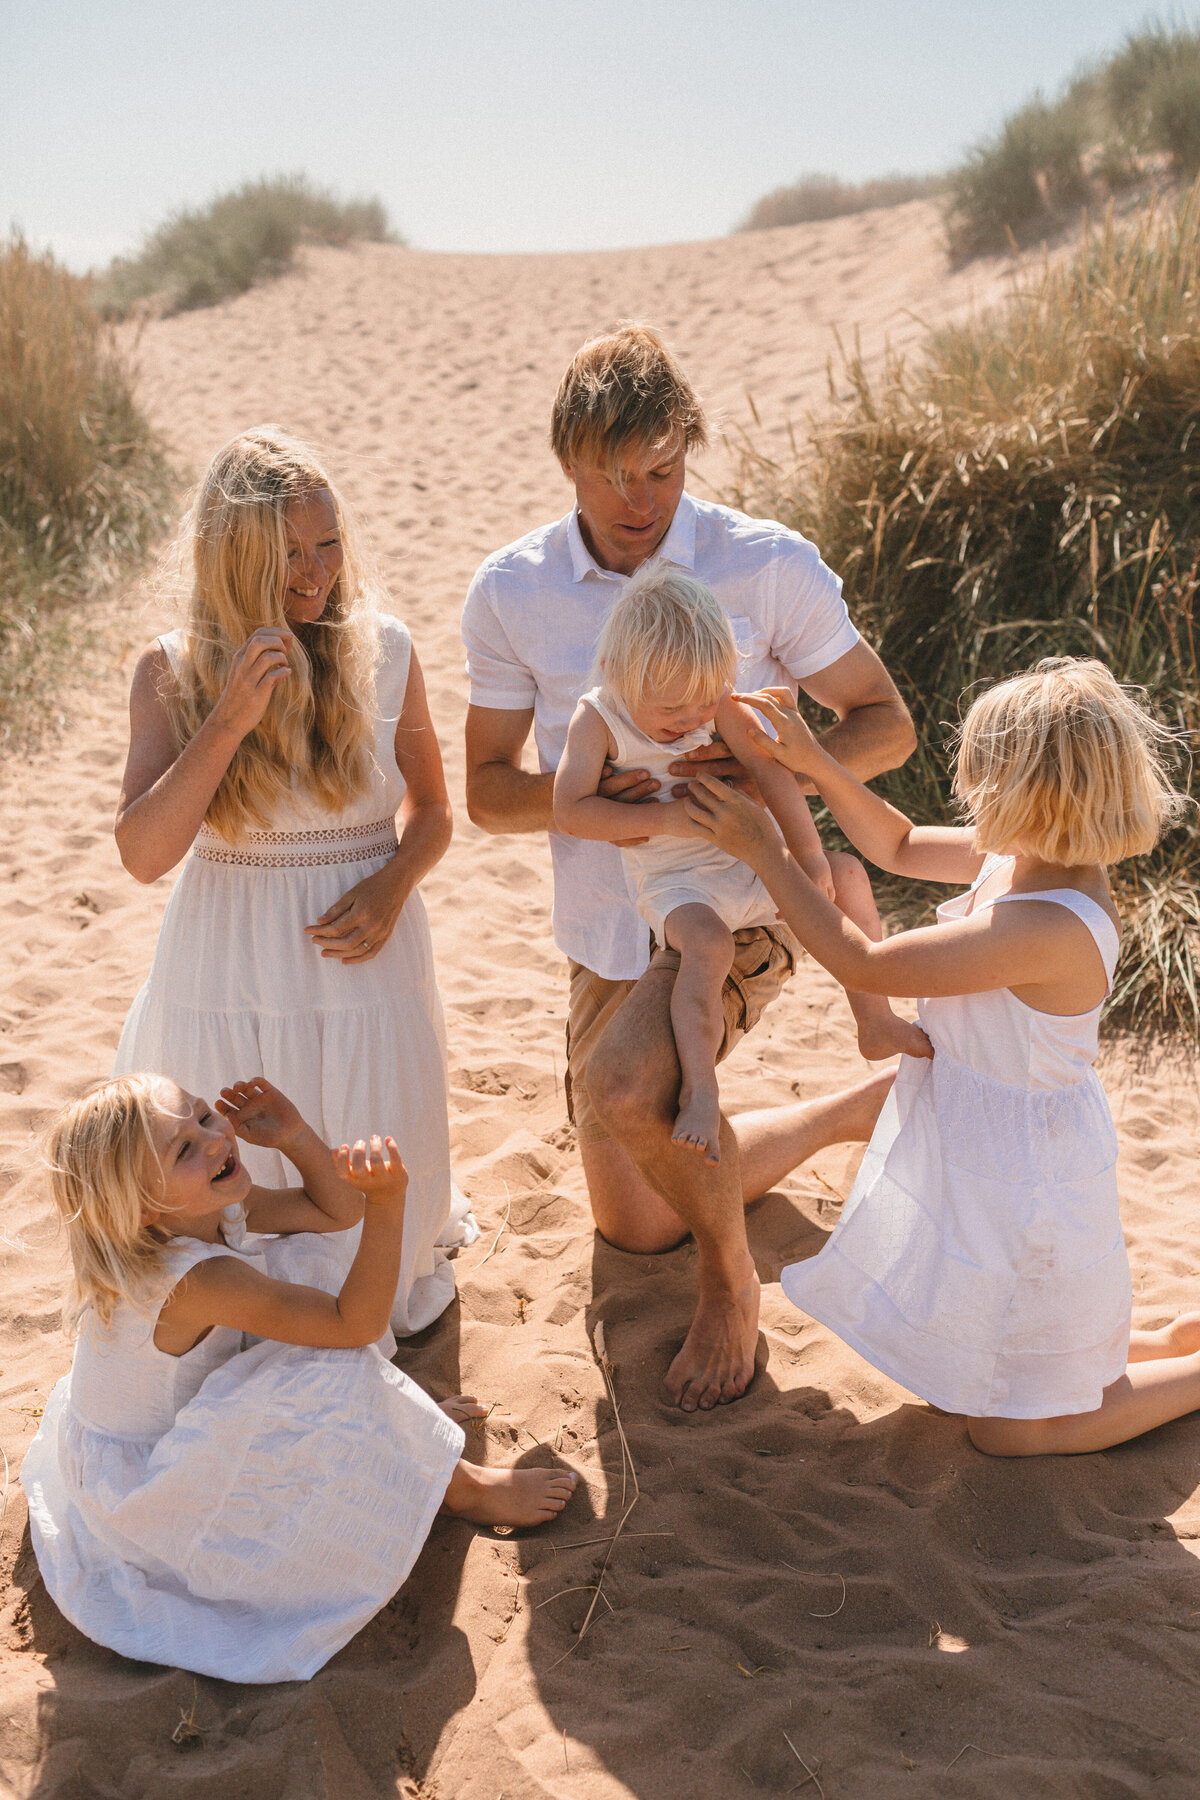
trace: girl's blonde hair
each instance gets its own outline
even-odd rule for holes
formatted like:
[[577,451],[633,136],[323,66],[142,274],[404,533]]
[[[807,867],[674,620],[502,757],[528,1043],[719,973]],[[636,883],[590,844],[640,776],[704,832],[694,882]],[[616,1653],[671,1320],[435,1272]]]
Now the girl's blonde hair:
[[595,672],[627,709],[637,708],[652,692],[674,687],[684,702],[712,703],[734,682],[738,654],[729,620],[713,593],[696,579],[667,564],[637,572],[607,618],[597,647]]
[[1017,852],[1064,866],[1107,865],[1150,850],[1187,801],[1173,786],[1163,764],[1162,748],[1172,735],[1156,723],[1134,692],[1120,685],[1106,666],[1094,659],[1047,658],[1027,672],[990,688],[973,702],[959,730],[953,788],[975,827],[976,845],[980,851]]
[[153,1135],[154,1122],[178,1114],[175,1085],[157,1074],[137,1074],[110,1079],[61,1111],[46,1136],[45,1151],[53,1200],[66,1229],[73,1268],[73,1283],[63,1321],[72,1327],[89,1308],[107,1326],[118,1303],[145,1307],[160,1277],[163,1250],[170,1237],[161,1227],[145,1223],[147,1213],[162,1209],[160,1190],[162,1170]]
[[[183,549],[190,552],[194,575],[186,611],[183,659],[176,688],[164,696],[180,750],[193,738],[223,691],[234,655],[255,629],[274,626],[294,633],[288,656],[292,675],[277,687],[259,724],[240,743],[209,807],[206,823],[231,843],[250,828],[267,828],[274,806],[291,791],[293,775],[330,811],[338,811],[366,788],[374,712],[374,674],[378,652],[375,606],[365,590],[358,534],[338,492],[310,449],[275,426],[266,424],[236,436],[214,456],[183,526]],[[332,498],[345,559],[320,620],[311,624],[286,620],[284,606],[288,579],[287,506],[323,490]]]

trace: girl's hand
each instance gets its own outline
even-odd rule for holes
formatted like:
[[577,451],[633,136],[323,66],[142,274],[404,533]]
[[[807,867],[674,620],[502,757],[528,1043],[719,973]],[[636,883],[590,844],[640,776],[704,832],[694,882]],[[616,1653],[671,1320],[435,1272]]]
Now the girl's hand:
[[731,855],[737,857],[756,869],[764,854],[780,847],[778,835],[763,808],[727,784],[703,774],[690,784],[684,808],[698,829],[698,833]]
[[369,1150],[365,1140],[358,1140],[352,1150],[346,1143],[330,1153],[340,1179],[363,1194],[369,1203],[402,1203],[407,1191],[408,1175],[395,1142],[390,1136],[382,1139],[376,1134],[371,1137]]
[[292,673],[286,652],[293,640],[293,633],[281,628],[263,627],[253,632],[234,656],[224,689],[213,710],[213,717],[240,741],[252,731],[262,719],[276,687]]
[[738,700],[762,713],[775,725],[778,736],[774,739],[757,724],[748,725],[748,735],[755,750],[799,774],[810,775],[818,765],[821,753],[815,738],[796,707],[788,689],[769,689],[753,693],[732,695]]
[[280,1091],[260,1076],[222,1089],[216,1104],[217,1110],[232,1123],[238,1137],[257,1146],[285,1151],[309,1129],[296,1106]]
[[339,959],[345,964],[360,963],[374,959],[391,936],[408,895],[407,888],[399,889],[388,865],[355,885],[344,894],[313,924],[303,928],[323,957]]

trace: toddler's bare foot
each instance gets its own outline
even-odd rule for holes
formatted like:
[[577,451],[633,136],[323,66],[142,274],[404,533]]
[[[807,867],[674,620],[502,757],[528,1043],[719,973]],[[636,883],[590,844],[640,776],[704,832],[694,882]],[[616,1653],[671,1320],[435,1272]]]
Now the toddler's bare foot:
[[1200,1350],[1200,1311],[1184,1314],[1164,1327],[1151,1331],[1135,1330],[1131,1332],[1129,1361],[1137,1361],[1176,1358],[1191,1355]]
[[470,1420],[486,1418],[488,1410],[474,1396],[463,1394],[450,1396],[439,1404],[440,1409],[452,1419],[461,1424]]
[[889,1010],[887,1013],[858,1024],[858,1047],[864,1059],[870,1061],[879,1060],[899,1054],[929,1059],[934,1055],[932,1044],[923,1029],[917,1023],[906,1021]]
[[679,1109],[672,1135],[672,1142],[701,1154],[708,1163],[716,1165],[720,1160],[719,1138],[720,1130],[720,1112],[718,1091],[715,1081],[711,1089],[689,1089],[686,1085],[681,1088]]
[[572,1471],[535,1469],[498,1470],[459,1461],[444,1496],[443,1508],[454,1515],[482,1525],[535,1526],[552,1518],[564,1508],[573,1493],[578,1478]]

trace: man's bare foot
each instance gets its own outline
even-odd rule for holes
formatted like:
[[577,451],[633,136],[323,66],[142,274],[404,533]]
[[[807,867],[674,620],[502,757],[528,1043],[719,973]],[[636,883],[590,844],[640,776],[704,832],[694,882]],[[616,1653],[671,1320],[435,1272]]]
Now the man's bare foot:
[[563,1510],[573,1493],[579,1477],[569,1470],[519,1469],[500,1470],[475,1465],[459,1460],[445,1493],[442,1508],[455,1516],[484,1525],[534,1526],[545,1522]]
[[719,1139],[721,1119],[718,1088],[714,1079],[711,1089],[690,1089],[685,1085],[680,1089],[679,1108],[672,1134],[672,1142],[700,1153],[709,1164],[716,1165],[720,1160]]
[[1200,1351],[1200,1312],[1190,1312],[1182,1315],[1167,1325],[1154,1331],[1131,1331],[1130,1361],[1153,1360],[1183,1357]]
[[857,1035],[860,1054],[868,1061],[882,1060],[897,1054],[904,1054],[914,1057],[930,1059],[934,1056],[933,1046],[923,1029],[917,1024],[900,1018],[889,1009],[887,1013],[859,1023]]
[[664,1383],[667,1394],[683,1411],[706,1410],[742,1397],[753,1378],[758,1334],[760,1286],[753,1264],[747,1255],[748,1274],[736,1288],[702,1291],[686,1340],[668,1369]]
[[472,1395],[460,1394],[451,1396],[439,1403],[439,1408],[455,1421],[461,1424],[473,1420],[485,1418],[488,1410]]

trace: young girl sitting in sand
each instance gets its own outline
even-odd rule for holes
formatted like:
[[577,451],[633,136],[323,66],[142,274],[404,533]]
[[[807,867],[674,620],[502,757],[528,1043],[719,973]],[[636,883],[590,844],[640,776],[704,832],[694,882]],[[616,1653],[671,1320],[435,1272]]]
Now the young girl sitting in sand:
[[[671,997],[671,1016],[682,1081],[673,1140],[718,1162],[720,1113],[715,1064],[724,1029],[721,994],[735,954],[734,932],[776,922],[776,903],[746,864],[702,840],[681,799],[672,798],[669,766],[719,734],[734,755],[749,754],[748,713],[730,697],[738,659],[730,622],[715,596],[699,582],[671,566],[658,565],[635,576],[605,622],[596,653],[598,684],[581,697],[554,784],[554,822],[565,834],[620,843],[637,892],[637,908],[660,946],[678,951],[681,960]],[[825,857],[804,796],[792,777],[772,763],[755,765],[761,790],[802,869],[874,939],[881,934],[878,916],[862,866],[848,856]],[[897,1053],[929,1054],[920,1029],[896,1017],[883,996],[850,993],[863,1056],[876,1059]],[[600,797],[596,791],[605,772],[644,769],[663,786],[631,819],[630,806]],[[629,843],[632,830],[647,840]]]
[[742,796],[701,777],[687,809],[712,840],[755,867],[806,948],[841,981],[875,994],[921,996],[920,1017],[935,1050],[931,1063],[904,1059],[835,1232],[817,1257],[782,1271],[784,1292],[890,1376],[937,1407],[966,1415],[973,1444],[997,1456],[1099,1451],[1200,1407],[1200,1313],[1157,1331],[1130,1331],[1131,1283],[1118,1210],[1115,1131],[1095,1069],[1098,1021],[1116,967],[1120,931],[1104,865],[1149,850],[1182,804],[1159,762],[1154,721],[1098,661],[1053,659],[980,695],[961,726],[953,785],[970,825],[917,827],[825,755],[796,712],[768,694],[745,697],[774,723],[779,739],[751,731],[759,753],[809,777],[850,839],[880,868],[919,879],[973,885],[938,908],[938,923],[874,943],[828,903]]
[[[216,1111],[159,1075],[117,1077],[62,1111],[48,1141],[54,1202],[66,1224],[74,1268],[73,1310],[79,1329],[71,1372],[56,1385],[23,1465],[33,1543],[46,1586],[61,1611],[91,1638],[136,1660],[176,1665],[231,1681],[307,1679],[387,1602],[409,1573],[439,1508],[480,1523],[535,1526],[567,1503],[577,1478],[567,1471],[494,1471],[461,1461],[464,1419],[484,1411],[466,1395],[438,1406],[380,1354],[400,1266],[407,1176],[392,1138],[330,1152],[284,1096],[260,1078],[225,1089]],[[287,1235],[252,1250],[244,1233],[335,1233],[364,1217],[361,1242],[337,1294],[277,1277],[286,1265]],[[253,1186],[237,1154],[235,1137],[281,1152],[302,1173],[303,1188],[269,1190]]]

